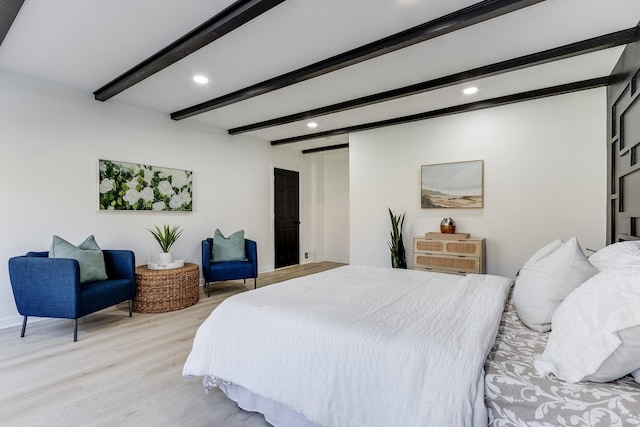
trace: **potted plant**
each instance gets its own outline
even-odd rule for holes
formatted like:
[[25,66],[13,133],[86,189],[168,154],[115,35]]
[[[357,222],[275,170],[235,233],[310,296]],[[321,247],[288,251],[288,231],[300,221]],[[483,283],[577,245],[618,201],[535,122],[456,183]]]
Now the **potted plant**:
[[176,225],[171,227],[166,224],[161,228],[156,225],[155,230],[148,229],[160,246],[162,251],[159,255],[159,264],[171,264],[173,261],[173,255],[169,251],[171,247],[181,235],[183,230],[182,230]]
[[406,254],[404,246],[402,232],[404,220],[404,213],[399,216],[395,216],[389,208],[389,213],[392,227],[390,232],[391,240],[387,243],[391,251],[391,260],[393,268],[400,268],[407,269],[407,263]]

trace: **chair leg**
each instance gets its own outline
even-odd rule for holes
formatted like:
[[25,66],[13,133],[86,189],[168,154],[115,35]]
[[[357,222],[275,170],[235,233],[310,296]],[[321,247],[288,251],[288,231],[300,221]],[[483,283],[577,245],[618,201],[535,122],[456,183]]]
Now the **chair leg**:
[[23,322],[21,334],[21,338],[25,336],[26,327],[27,323],[27,318],[29,317],[25,315],[23,319]]
[[254,289],[257,289],[257,278],[254,278]]
[[73,341],[76,342],[77,342],[77,334],[78,318],[74,319],[74,337]]
[[209,282],[205,282],[205,288],[207,295],[208,298],[210,295],[209,286]]
[[132,299],[130,299],[129,302],[129,317],[132,317]]

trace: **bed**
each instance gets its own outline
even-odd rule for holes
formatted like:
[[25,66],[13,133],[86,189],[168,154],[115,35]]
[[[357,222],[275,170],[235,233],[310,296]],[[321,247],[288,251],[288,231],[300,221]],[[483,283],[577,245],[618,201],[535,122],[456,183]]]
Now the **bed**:
[[494,342],[512,279],[498,276],[478,275],[458,276],[418,271],[358,266],[346,266],[236,295],[221,303],[199,329],[183,371],[186,377],[203,377],[206,387],[219,386],[244,409],[261,411],[273,425],[364,426],[486,426],[487,413],[484,403],[484,362]]
[[[268,422],[276,426],[316,427],[321,426],[488,426],[640,426],[640,385],[630,376],[602,384],[589,382],[567,383],[550,375],[540,374],[533,363],[543,354],[550,334],[531,330],[521,322],[513,303],[513,279],[489,275],[458,276],[418,271],[356,266],[347,266],[240,294],[225,300],[200,327],[182,374],[188,378],[201,377],[206,388],[218,387],[244,410],[262,412]],[[565,283],[581,249],[575,241],[560,245],[562,250],[543,248],[542,252],[566,255],[571,261],[562,261],[559,275]],[[633,259],[637,261],[640,245],[633,248]],[[619,251],[608,259],[621,259]]]

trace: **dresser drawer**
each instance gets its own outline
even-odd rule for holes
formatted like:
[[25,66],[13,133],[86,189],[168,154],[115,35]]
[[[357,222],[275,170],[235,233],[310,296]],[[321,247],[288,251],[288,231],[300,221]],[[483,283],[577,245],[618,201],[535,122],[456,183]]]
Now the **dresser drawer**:
[[459,255],[481,256],[483,248],[483,240],[473,240],[469,239],[464,241],[458,240],[441,240],[414,238],[414,252],[420,252],[437,253]]
[[414,253],[414,268],[435,271],[443,271],[462,274],[471,273],[479,273],[483,272],[480,257],[455,256],[447,255],[438,255],[427,253]]

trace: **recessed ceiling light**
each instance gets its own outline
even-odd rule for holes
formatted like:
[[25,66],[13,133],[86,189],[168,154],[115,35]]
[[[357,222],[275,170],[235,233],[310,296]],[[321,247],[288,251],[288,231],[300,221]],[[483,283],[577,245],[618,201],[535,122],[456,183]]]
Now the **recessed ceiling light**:
[[478,92],[478,88],[476,87],[468,87],[463,90],[463,93],[466,95],[470,95],[474,94]]
[[205,84],[209,82],[208,78],[202,75],[196,75],[193,77],[193,81],[199,84]]
[[318,127],[318,124],[315,122],[308,122],[307,125],[307,127],[313,129]]

